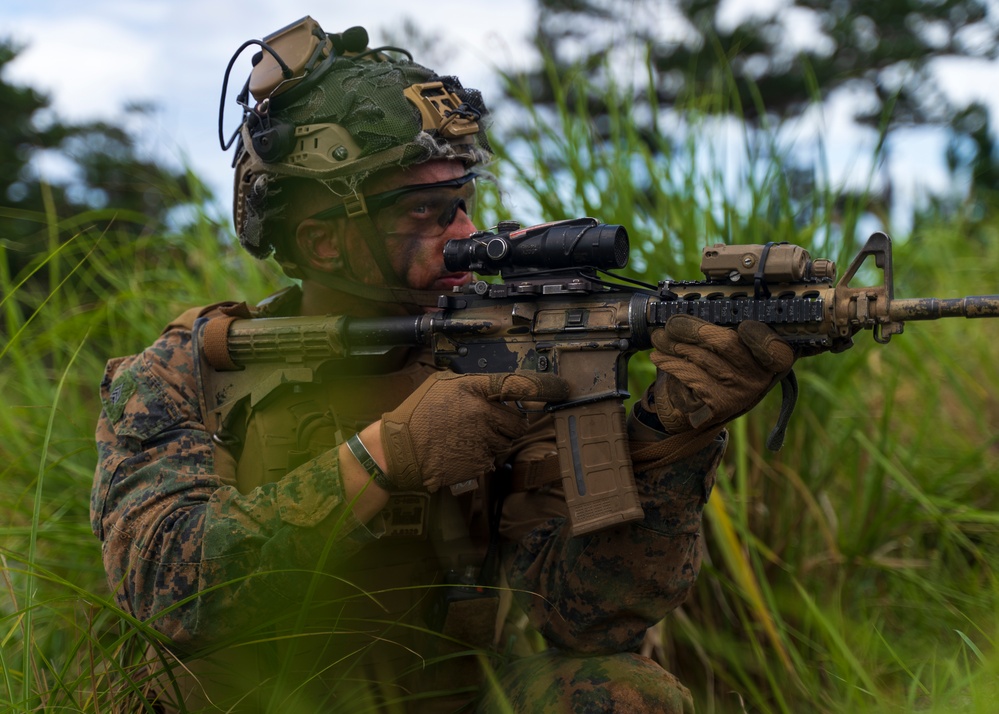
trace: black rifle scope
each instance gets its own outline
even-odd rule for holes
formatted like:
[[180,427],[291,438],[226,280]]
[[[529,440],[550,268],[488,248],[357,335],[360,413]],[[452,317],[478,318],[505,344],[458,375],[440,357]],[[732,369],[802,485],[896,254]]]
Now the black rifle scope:
[[522,271],[537,271],[584,267],[606,270],[623,268],[628,263],[629,241],[626,229],[620,225],[601,224],[591,218],[581,218],[522,228],[519,223],[512,221],[501,222],[494,232],[483,231],[472,234],[468,239],[448,240],[444,248],[444,261],[447,269],[454,272],[473,271],[483,275],[492,275]]

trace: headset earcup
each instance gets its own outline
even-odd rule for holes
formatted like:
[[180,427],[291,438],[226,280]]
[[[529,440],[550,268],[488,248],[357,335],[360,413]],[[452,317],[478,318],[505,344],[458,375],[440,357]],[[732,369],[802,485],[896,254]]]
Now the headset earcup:
[[266,163],[273,163],[282,159],[291,151],[295,139],[294,128],[293,124],[272,121],[268,128],[250,133],[254,151],[261,160]]

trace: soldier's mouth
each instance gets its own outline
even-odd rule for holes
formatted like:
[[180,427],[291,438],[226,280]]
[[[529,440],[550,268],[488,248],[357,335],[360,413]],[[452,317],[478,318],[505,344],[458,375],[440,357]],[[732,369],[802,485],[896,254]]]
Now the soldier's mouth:
[[445,275],[438,279],[433,283],[433,287],[439,289],[449,290],[454,287],[458,287],[466,285],[470,283],[472,279],[472,274],[467,271],[462,273],[456,273]]

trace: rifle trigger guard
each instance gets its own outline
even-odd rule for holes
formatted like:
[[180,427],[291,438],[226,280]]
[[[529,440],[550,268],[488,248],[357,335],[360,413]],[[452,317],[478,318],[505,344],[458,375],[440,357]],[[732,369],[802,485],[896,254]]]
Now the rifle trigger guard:
[[568,408],[599,402],[608,399],[616,399],[622,401],[630,397],[630,393],[626,390],[614,390],[612,391],[583,397],[556,403],[547,404],[544,411],[549,412],[553,412]]
[[[545,413],[547,410],[543,408],[529,408],[525,406],[522,400],[517,400],[512,402],[512,406],[518,410],[522,415],[537,414]],[[502,404],[507,405],[511,405],[511,403],[503,400]]]

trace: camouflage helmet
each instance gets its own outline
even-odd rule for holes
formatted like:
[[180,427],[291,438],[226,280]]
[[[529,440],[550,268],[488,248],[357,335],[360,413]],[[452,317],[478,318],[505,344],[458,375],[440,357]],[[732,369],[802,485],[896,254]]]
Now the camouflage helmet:
[[273,221],[280,218],[285,207],[279,197],[282,182],[290,178],[318,180],[343,201],[350,218],[367,213],[360,184],[374,172],[390,167],[405,167],[440,158],[461,160],[470,165],[486,162],[492,157],[483,122],[487,112],[479,91],[464,88],[456,77],[438,76],[434,71],[414,62],[407,51],[389,47],[369,49],[367,32],[358,26],[336,35],[325,33],[312,17],[306,17],[258,41],[251,40],[236,53],[226,72],[226,84],[235,58],[250,43],[263,48],[254,58],[254,68],[238,99],[245,113],[237,133],[226,145],[220,129],[220,140],[224,149],[236,141],[233,220],[241,244],[256,257],[265,258],[274,250]]

